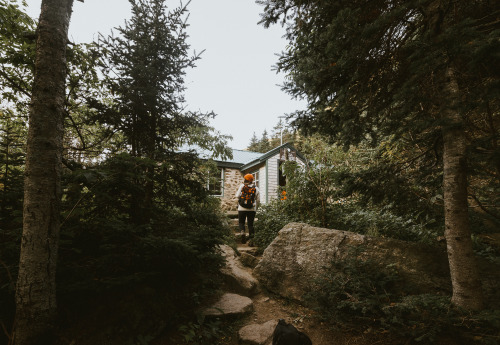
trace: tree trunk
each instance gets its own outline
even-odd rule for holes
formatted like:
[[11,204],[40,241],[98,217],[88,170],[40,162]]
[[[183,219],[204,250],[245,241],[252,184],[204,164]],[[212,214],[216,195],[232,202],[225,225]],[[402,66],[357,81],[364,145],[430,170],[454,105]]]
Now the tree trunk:
[[453,68],[449,66],[446,71],[445,86],[444,90],[447,95],[448,104],[443,112],[445,122],[443,129],[444,150],[443,154],[444,170],[443,182],[445,215],[445,233],[453,293],[452,302],[456,305],[471,310],[480,310],[483,306],[483,298],[480,279],[477,268],[473,251],[469,221],[467,197],[466,139],[461,116],[458,111],[458,99],[459,91]]
[[14,345],[24,345],[49,343],[56,313],[56,293],[55,278],[60,224],[61,168],[63,133],[63,114],[65,98],[66,58],[67,35],[73,0],[43,0],[37,33],[37,44],[34,81],[31,100],[25,176],[23,216],[23,229],[18,279],[16,289],[16,312],[14,334]]

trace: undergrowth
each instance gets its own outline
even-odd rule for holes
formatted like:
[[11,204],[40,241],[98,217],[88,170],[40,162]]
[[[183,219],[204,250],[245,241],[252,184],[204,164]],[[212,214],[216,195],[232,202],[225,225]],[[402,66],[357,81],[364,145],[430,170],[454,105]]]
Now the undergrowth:
[[473,312],[458,308],[451,304],[450,296],[428,294],[416,295],[406,295],[404,291],[398,290],[395,283],[400,279],[397,270],[392,266],[381,267],[373,261],[361,259],[358,251],[352,253],[347,258],[333,262],[328,270],[316,282],[316,288],[307,295],[308,302],[314,305],[324,320],[337,328],[375,333],[396,335],[406,339],[411,339],[414,343],[429,344],[438,344],[442,337],[454,338],[460,343],[483,345],[500,344],[500,310],[488,310]]

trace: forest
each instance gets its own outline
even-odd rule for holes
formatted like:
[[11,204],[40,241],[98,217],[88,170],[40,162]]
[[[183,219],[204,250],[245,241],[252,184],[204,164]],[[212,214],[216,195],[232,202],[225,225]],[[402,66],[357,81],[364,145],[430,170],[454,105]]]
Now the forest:
[[[215,163],[199,159],[194,151],[180,151],[184,145],[195,145],[222,157],[230,157],[228,137],[209,125],[214,113],[185,111],[184,74],[203,56],[191,54],[187,43],[189,4],[169,7],[166,0],[130,0],[133,16],[111,36],[100,33],[95,43],[75,45],[67,37],[74,0],[43,0],[40,18],[29,18],[20,0],[0,0],[0,307],[1,345],[68,344],[67,333],[86,332],[89,343],[110,339],[110,344],[150,344],[155,338],[195,319],[198,306],[217,292],[223,260],[216,246],[235,242],[218,200],[206,189],[208,173]],[[376,275],[357,261],[344,262],[343,275],[351,285],[340,284],[333,272],[324,288],[310,297],[323,302],[322,321],[351,331],[363,331],[363,324],[372,318],[386,320],[377,325],[380,333],[393,332],[412,343],[433,343],[440,333],[453,334],[457,344],[500,344],[500,301],[492,301],[483,290],[477,261],[500,265],[500,4],[496,1],[386,0],[325,1],[321,0],[256,0],[262,9],[261,26],[281,25],[286,28],[287,49],[278,56],[275,68],[288,77],[282,88],[290,97],[307,100],[307,109],[290,114],[259,139],[255,133],[247,149],[262,153],[289,141],[309,159],[305,169],[287,162],[282,167],[287,179],[286,200],[276,200],[258,210],[255,242],[262,253],[284,225],[294,222],[431,245],[446,242],[452,289],[451,296],[418,295],[389,303],[367,287],[377,285],[379,293],[394,276]],[[186,338],[188,344],[226,344],[213,337],[229,330],[220,325],[199,325],[197,341]]]

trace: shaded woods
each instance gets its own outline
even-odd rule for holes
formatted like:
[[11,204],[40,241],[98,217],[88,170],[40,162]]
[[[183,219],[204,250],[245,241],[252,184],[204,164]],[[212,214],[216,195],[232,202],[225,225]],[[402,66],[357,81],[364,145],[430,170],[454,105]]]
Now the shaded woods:
[[[132,0],[132,17],[112,35],[102,34],[91,45],[67,42],[72,0],[43,0],[39,22],[27,17],[19,1],[0,0],[0,80],[2,101],[0,113],[0,319],[4,334],[1,343],[23,345],[42,343],[67,344],[76,339],[87,345],[107,341],[114,344],[144,344],[194,318],[198,305],[218,289],[221,260],[215,246],[233,241],[218,202],[205,188],[212,163],[199,160],[193,152],[178,153],[182,144],[193,144],[227,157],[226,137],[208,125],[214,114],[185,111],[183,74],[201,57],[188,53],[188,7],[168,8],[165,0]],[[496,265],[499,255],[494,239],[500,226],[500,176],[498,79],[499,5],[488,1],[351,1],[261,1],[264,25],[285,24],[290,48],[280,55],[276,68],[289,76],[283,90],[308,101],[308,110],[289,115],[293,129],[280,122],[273,137],[252,138],[250,149],[263,152],[288,139],[310,159],[304,168],[289,162],[282,165],[287,200],[277,200],[259,210],[256,242],[263,251],[284,225],[291,221],[432,245],[446,237],[453,296],[412,296],[385,307],[386,287],[397,279],[397,272],[375,272],[354,254],[322,280],[322,291],[312,292],[311,298],[332,304],[320,311],[329,324],[352,331],[351,320],[386,317],[373,333],[396,332],[409,341],[435,341],[441,333],[481,344],[498,344],[499,316],[482,292],[476,261],[478,255]]]
[[[132,19],[114,36],[101,36],[99,42],[86,45],[66,44],[72,0],[44,0],[38,25],[25,15],[17,2],[1,2],[2,93],[1,126],[2,131],[1,216],[1,318],[6,340],[13,344],[65,343],[63,328],[92,339],[91,329],[77,329],[83,319],[96,320],[103,325],[96,336],[110,334],[116,343],[123,343],[141,334],[154,335],[175,324],[198,303],[200,296],[213,290],[215,282],[210,274],[220,266],[221,260],[214,250],[226,234],[217,200],[210,197],[205,188],[203,163],[192,153],[176,153],[178,147],[187,141],[211,148],[217,144],[223,154],[225,138],[213,132],[206,124],[211,114],[189,113],[183,111],[183,70],[194,66],[197,56],[189,57],[185,31],[186,7],[167,9],[164,1],[132,2]],[[127,303],[127,298],[141,296],[137,303]],[[114,320],[109,319],[108,308],[114,309]],[[21,262],[18,256],[22,237]]]

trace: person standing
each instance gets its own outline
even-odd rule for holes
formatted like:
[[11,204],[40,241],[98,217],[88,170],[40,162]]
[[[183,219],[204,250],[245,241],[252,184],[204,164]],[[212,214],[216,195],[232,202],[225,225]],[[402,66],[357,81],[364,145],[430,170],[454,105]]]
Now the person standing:
[[249,239],[251,240],[254,235],[254,221],[260,194],[259,189],[254,182],[254,178],[252,174],[246,174],[244,177],[244,181],[238,189],[235,195],[238,199],[238,214],[239,228],[241,235],[242,243],[246,243],[245,226],[245,222],[247,222],[249,233]]

